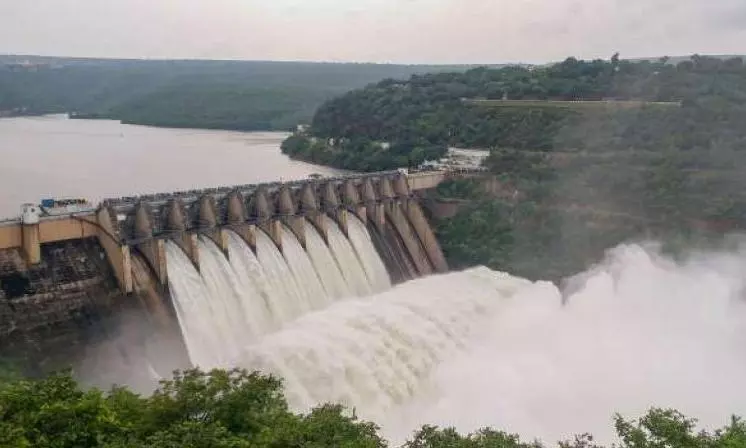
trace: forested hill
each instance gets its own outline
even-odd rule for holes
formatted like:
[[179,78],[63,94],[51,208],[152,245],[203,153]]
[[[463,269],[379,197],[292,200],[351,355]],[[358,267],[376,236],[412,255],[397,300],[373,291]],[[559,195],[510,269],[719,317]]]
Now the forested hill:
[[[463,73],[439,73],[414,76],[406,81],[387,80],[333,99],[319,109],[308,132],[294,135],[283,144],[284,151],[294,157],[365,171],[418,165],[425,159],[438,158],[448,146],[490,148],[486,166],[493,176],[490,182],[455,181],[442,184],[435,199],[460,204],[458,214],[433,221],[439,241],[452,268],[481,265],[535,279],[561,280],[602,259],[605,250],[626,241],[651,238],[678,247],[710,243],[727,232],[746,229],[746,150],[746,69],[741,58],[726,59],[697,57],[674,64],[663,61],[579,61],[573,58],[551,67],[533,68],[474,69]],[[586,100],[591,102],[556,103],[543,100]],[[638,101],[631,104],[598,99]]]
[[[466,147],[527,149],[544,151],[628,148],[661,150],[667,148],[708,148],[713,145],[735,147],[743,145],[746,128],[740,125],[746,117],[746,69],[741,58],[722,59],[698,56],[673,64],[664,58],[659,61],[624,61],[615,56],[610,60],[582,61],[572,58],[558,64],[541,68],[509,67],[498,69],[478,68],[462,73],[435,73],[413,76],[404,82],[390,79],[348,93],[325,103],[315,115],[309,135],[319,140],[296,137],[285,144],[285,151],[294,156],[346,168],[369,170],[419,164],[425,156],[437,156],[448,145]],[[479,99],[499,100],[506,97],[511,100],[628,100],[666,102],[681,102],[681,107],[644,106],[622,108],[608,103],[603,107],[567,108],[538,103],[515,104],[498,101],[463,101]]]
[[324,101],[353,89],[391,77],[407,77],[418,72],[463,70],[469,67],[447,66],[405,66],[401,65],[223,61],[158,61],[55,58],[24,56],[0,56],[0,116],[13,114],[75,113],[82,117],[114,118],[129,123],[177,127],[215,128],[241,130],[288,130],[300,123],[309,122],[314,112]]

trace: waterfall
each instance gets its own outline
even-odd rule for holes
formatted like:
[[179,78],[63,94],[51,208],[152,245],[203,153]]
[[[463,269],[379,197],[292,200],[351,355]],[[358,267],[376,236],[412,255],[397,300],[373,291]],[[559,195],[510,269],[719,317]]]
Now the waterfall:
[[306,315],[251,345],[244,353],[243,366],[281,375],[291,407],[301,412],[325,402],[341,403],[355,409],[359,417],[381,424],[383,436],[397,446],[424,424],[453,427],[465,434],[489,426],[549,442],[571,438],[573,434],[590,431],[603,446],[613,443],[613,428],[609,423],[616,411],[627,417],[639,416],[652,407],[673,408],[698,417],[701,429],[718,427],[733,414],[746,414],[746,390],[742,386],[746,368],[743,346],[746,330],[745,278],[746,248],[734,254],[697,254],[677,262],[653,250],[632,245],[613,249],[605,262],[577,278],[565,301],[559,288],[548,282],[535,283],[483,268],[417,279],[371,297],[341,301],[320,312]]
[[228,327],[227,331],[235,340],[238,350],[242,348],[244,341],[258,337],[264,333],[267,320],[264,302],[257,290],[250,286],[249,282],[240,282],[238,276],[218,246],[208,238],[201,236],[198,241],[201,274],[210,294],[213,308],[219,310],[225,318],[223,325]]
[[266,276],[265,272],[258,259],[247,243],[237,234],[227,229],[229,262],[237,275],[237,277],[243,288],[256,292],[261,299],[257,298],[254,311],[257,313],[258,318],[265,322],[265,330],[273,329],[282,323],[277,317],[272,314],[270,302],[272,298],[277,296]]
[[348,217],[348,231],[349,239],[365,271],[373,289],[376,293],[384,291],[391,287],[391,279],[381,258],[376,250],[371,237],[362,221],[351,212]]
[[282,251],[284,256],[299,285],[302,285],[301,291],[303,295],[304,310],[314,310],[323,308],[331,302],[327,291],[321,282],[319,274],[314,267],[308,255],[290,229],[283,225],[281,227]]
[[204,368],[235,366],[242,358],[246,347],[269,335],[279,331],[303,315],[327,308],[340,299],[368,296],[390,284],[383,263],[376,253],[370,236],[361,222],[355,220],[351,233],[352,245],[332,218],[324,217],[324,225],[328,232],[328,246],[311,222],[303,221],[307,249],[303,248],[293,232],[283,224],[280,228],[281,250],[263,230],[255,229],[256,254],[238,233],[227,230],[227,255],[208,237],[200,236],[197,241],[199,271],[176,242],[166,241],[168,279],[172,299],[190,359],[194,365]]
[[[223,320],[222,316],[217,316],[211,306],[211,300],[205,283],[191,261],[176,243],[166,240],[165,248],[168,260],[167,265],[168,282],[172,300],[187,348],[190,359],[194,365],[209,368],[225,364],[231,360],[223,356],[225,350],[222,342],[230,336],[224,333],[227,328],[220,325]],[[225,343],[230,345],[230,340]]]
[[198,241],[200,269],[199,273],[191,261],[176,243],[170,241],[166,242],[168,277],[173,302],[192,363],[203,368],[208,368],[230,365],[236,361],[245,345],[267,331],[272,322],[268,315],[264,299],[245,277],[241,280],[216,244],[203,236]]
[[259,343],[248,348],[244,361],[246,366],[276,373],[284,378],[288,398],[295,408],[304,410],[327,401],[358,407],[367,418],[381,419],[395,406],[404,403],[413,396],[434,367],[466,342],[473,328],[473,322],[492,312],[520,288],[527,286],[530,282],[501,275],[494,276],[484,268],[466,272],[416,280],[370,298],[341,302],[323,312],[306,316],[294,322],[282,331],[265,337]]
[[258,228],[256,234],[256,245],[257,257],[263,269],[274,296],[270,297],[269,306],[276,321],[283,323],[288,322],[306,312],[310,309],[305,302],[304,296],[284,257],[275,244],[267,234]]
[[367,296],[373,293],[373,288],[369,279],[349,240],[346,237],[336,222],[326,215],[322,215],[321,218],[326,229],[328,237],[329,246],[347,283],[353,290],[356,296],[360,297]]
[[324,286],[331,298],[335,299],[350,298],[353,294],[341,272],[330,250],[317,230],[309,221],[303,220],[307,253],[321,279]]
[[145,334],[144,352],[147,358],[146,363],[148,369],[153,370],[160,376],[166,376],[175,370],[188,368],[190,363],[178,323],[173,320],[170,309],[161,294],[161,289],[157,284],[149,269],[145,260],[138,254],[132,254],[131,260],[134,290],[136,295],[140,300],[141,308],[146,311],[142,320],[138,319],[136,327],[138,332]]

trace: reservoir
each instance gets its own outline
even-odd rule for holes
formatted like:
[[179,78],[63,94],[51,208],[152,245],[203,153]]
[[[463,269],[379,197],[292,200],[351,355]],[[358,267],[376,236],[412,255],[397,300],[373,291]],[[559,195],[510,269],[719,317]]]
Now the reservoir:
[[95,203],[104,198],[222,186],[302,179],[311,174],[334,175],[342,171],[291,160],[280,152],[280,144],[288,134],[273,132],[246,133],[225,131],[157,128],[127,125],[107,120],[72,120],[64,116],[45,116],[0,119],[0,219],[19,216],[21,203],[27,202],[38,203],[42,198],[83,197]]

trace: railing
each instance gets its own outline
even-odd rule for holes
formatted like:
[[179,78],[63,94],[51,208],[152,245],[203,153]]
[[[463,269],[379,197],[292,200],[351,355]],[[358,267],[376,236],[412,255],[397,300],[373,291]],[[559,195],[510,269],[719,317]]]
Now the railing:
[[181,191],[114,198],[107,198],[102,201],[103,206],[122,207],[133,206],[140,202],[158,203],[162,202],[164,203],[172,199],[189,199],[193,198],[195,200],[204,195],[212,195],[220,197],[224,197],[235,191],[246,193],[254,192],[261,188],[269,189],[278,188],[284,186],[295,187],[307,184],[331,182],[342,182],[350,180],[399,175],[404,174],[400,171],[395,170],[370,173],[361,173],[315,179],[301,179],[289,181],[283,181],[255,184],[249,184]]
[[415,198],[414,194],[404,195],[395,195],[390,198],[362,201],[351,203],[347,202],[333,206],[325,205],[320,206],[318,210],[300,210],[296,213],[290,214],[275,213],[268,217],[253,217],[239,223],[224,223],[209,227],[205,227],[197,226],[182,230],[160,230],[150,236],[140,237],[122,237],[122,244],[132,246],[155,240],[160,240],[169,239],[187,233],[200,233],[212,231],[223,228],[229,228],[242,225],[251,225],[260,226],[264,224],[268,224],[279,219],[295,217],[312,217],[322,214],[344,210],[355,213],[355,206],[366,206],[376,205],[390,201]]
[[[375,178],[405,175],[447,174],[451,175],[483,173],[487,170],[482,168],[457,168],[449,167],[445,169],[423,170],[412,169],[407,171],[393,170],[370,173],[358,173],[315,179],[301,179],[284,182],[274,182],[254,184],[249,184],[163,193],[159,193],[135,196],[128,196],[104,199],[99,206],[110,206],[119,211],[135,206],[140,202],[148,202],[155,206],[162,205],[173,199],[180,199],[186,202],[193,202],[205,195],[212,195],[218,200],[237,190],[243,194],[250,194],[261,188],[272,190],[283,186],[298,187],[308,184],[316,184],[330,182],[343,182],[351,180],[361,180],[369,178]],[[20,217],[0,219],[0,226],[17,225],[21,223]],[[64,215],[42,216],[42,220],[64,219],[81,213],[73,213]]]

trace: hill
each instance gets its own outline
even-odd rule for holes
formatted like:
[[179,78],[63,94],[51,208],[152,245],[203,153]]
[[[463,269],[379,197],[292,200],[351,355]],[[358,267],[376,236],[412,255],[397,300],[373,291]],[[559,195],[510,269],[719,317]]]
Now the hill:
[[476,68],[463,73],[438,73],[412,76],[408,81],[385,80],[326,102],[317,112],[309,130],[290,137],[282,147],[291,156],[350,169],[372,170],[419,166],[423,160],[440,158],[448,147],[491,149],[487,165],[495,179],[486,185],[464,181],[441,185],[437,200],[453,200],[462,205],[458,214],[435,222],[439,239],[453,268],[479,264],[533,278],[559,279],[582,270],[603,256],[603,250],[627,240],[650,238],[685,245],[746,227],[746,183],[741,173],[746,161],[746,69],[741,58],[722,59],[696,56],[674,65],[664,61],[581,61],[573,58],[549,67]]
[[303,122],[309,122],[316,108],[326,100],[385,78],[407,77],[415,73],[448,70],[462,70],[469,67],[447,66],[414,66],[371,64],[343,64],[279,62],[176,60],[119,60],[25,56],[0,56],[0,112],[23,114],[69,113],[86,118],[111,118],[134,124],[243,130],[288,130]]

